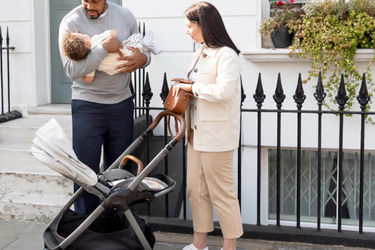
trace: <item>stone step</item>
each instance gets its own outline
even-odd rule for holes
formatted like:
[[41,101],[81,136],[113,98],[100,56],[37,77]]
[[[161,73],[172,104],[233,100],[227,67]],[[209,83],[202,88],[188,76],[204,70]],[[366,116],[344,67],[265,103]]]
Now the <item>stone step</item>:
[[71,120],[71,116],[67,115],[50,115],[40,114],[38,115],[34,115],[29,117],[25,117],[14,120],[0,124],[0,143],[8,143],[6,144],[22,142],[25,143],[30,143],[35,136],[36,130],[53,118],[57,120],[60,125],[63,129],[68,138],[71,139],[72,137]]
[[27,114],[32,115],[44,114],[49,115],[71,115],[71,105],[69,104],[45,104],[47,105],[43,105],[35,107],[27,107]]
[[30,150],[32,143],[0,143],[0,161],[1,165],[0,170],[7,170],[11,172],[20,172],[49,174],[53,171],[46,167],[31,154]]
[[22,118],[0,124],[0,218],[5,219],[48,222],[55,217],[62,207],[70,198],[73,193],[73,182],[45,166],[34,157],[32,155],[30,150],[36,130],[53,118],[56,119],[70,140],[72,132],[71,125],[70,105],[45,105],[47,106],[30,108]]
[[0,194],[0,218],[3,219],[8,220],[31,221],[48,222],[57,215],[63,206],[67,203],[71,196],[63,195],[57,195],[53,196],[49,195],[32,194],[28,194],[20,192],[11,192],[4,194]]
[[1,164],[0,171],[0,192],[4,193],[12,190],[16,190],[20,192],[53,195],[72,194],[72,190],[73,182],[39,162],[30,152],[30,144],[20,143],[15,143],[8,145],[0,144],[0,160]]
[[8,193],[14,191],[21,192],[25,194],[35,194],[56,196],[57,195],[73,195],[73,182],[69,179],[63,176],[59,175],[40,174],[20,173],[9,173],[0,172],[0,193]]

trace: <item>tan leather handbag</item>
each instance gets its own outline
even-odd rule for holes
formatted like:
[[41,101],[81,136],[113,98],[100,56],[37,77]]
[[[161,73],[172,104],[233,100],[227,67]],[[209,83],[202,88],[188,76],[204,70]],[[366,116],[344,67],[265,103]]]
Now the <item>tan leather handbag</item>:
[[[174,96],[173,95],[173,91],[174,85],[172,85],[167,97],[164,103],[164,107],[168,110],[179,114],[183,114],[185,111],[189,102],[190,98],[193,97],[193,94],[189,92],[182,89],[180,89],[178,95]],[[172,132],[170,124],[170,116],[168,116],[168,129],[171,137],[174,138],[175,136]],[[177,125],[177,121],[175,118],[175,127],[176,135],[179,131],[178,124]],[[178,81],[178,82],[183,83],[192,83],[185,80],[183,82],[182,79],[178,79]],[[173,80],[177,80],[177,79],[171,79]]]
[[[177,113],[182,114],[184,113],[191,97],[193,97],[193,94],[187,91],[180,89],[178,95],[174,96],[172,95],[174,86],[173,84],[164,103],[164,107],[170,111]],[[181,83],[185,83],[190,84],[191,82],[185,80],[180,78],[175,78],[171,80],[174,81]]]
[[192,97],[192,94],[191,93],[181,89],[180,90],[178,94],[179,95],[174,96],[172,95],[174,86],[172,85],[164,104],[164,107],[170,111],[177,113],[182,114],[184,113],[191,97]]

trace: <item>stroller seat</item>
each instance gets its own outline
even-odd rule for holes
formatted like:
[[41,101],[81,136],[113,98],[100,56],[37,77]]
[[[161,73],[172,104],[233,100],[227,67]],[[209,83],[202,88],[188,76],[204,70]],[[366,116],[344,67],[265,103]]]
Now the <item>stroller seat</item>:
[[[163,195],[171,191],[176,185],[175,181],[168,176],[163,174],[155,174],[144,178],[140,184],[137,187],[136,191],[132,192],[129,196],[128,205],[132,205],[136,203],[140,203],[144,201],[150,201],[155,198],[161,197]],[[123,169],[112,169],[108,170],[102,174],[100,174],[98,178],[99,182],[105,185],[110,188],[110,194],[116,193],[120,190],[126,190],[136,177],[129,172]]]
[[[99,181],[110,186],[112,188],[121,187],[130,183],[135,177],[133,174],[126,170],[120,168],[118,169],[111,169],[99,175]],[[145,177],[138,188],[138,191],[142,192],[143,191],[151,191],[155,192],[160,191],[172,185],[174,181],[166,175],[158,174],[159,175]],[[133,156],[128,155],[123,158],[121,165],[124,166],[128,159],[132,159],[138,163],[138,175],[144,168],[143,164],[137,159]],[[126,159],[126,161],[123,160]]]
[[[166,183],[155,177],[146,177],[141,183],[138,187],[137,190],[140,192],[147,191],[151,191],[155,192],[160,191],[168,187],[168,185]],[[133,177],[130,178],[121,180],[116,180],[108,183],[113,187],[122,187],[129,184],[135,178]]]

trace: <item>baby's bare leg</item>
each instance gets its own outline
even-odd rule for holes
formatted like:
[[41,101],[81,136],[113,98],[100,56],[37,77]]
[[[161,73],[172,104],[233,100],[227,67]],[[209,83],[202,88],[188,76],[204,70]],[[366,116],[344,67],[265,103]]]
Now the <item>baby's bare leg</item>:
[[82,79],[84,82],[89,84],[93,82],[94,78],[94,76],[86,76],[82,77]]

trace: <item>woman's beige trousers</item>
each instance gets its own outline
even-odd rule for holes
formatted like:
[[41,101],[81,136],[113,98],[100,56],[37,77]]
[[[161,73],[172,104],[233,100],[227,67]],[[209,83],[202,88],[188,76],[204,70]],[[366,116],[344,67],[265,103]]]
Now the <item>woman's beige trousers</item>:
[[188,159],[187,176],[187,190],[192,210],[194,231],[204,233],[213,231],[213,207],[218,217],[224,238],[232,239],[240,237],[243,233],[239,204],[238,200],[236,196],[233,174],[233,150],[222,152],[209,152],[195,151],[192,146],[192,138],[189,138],[188,152],[187,155]]

